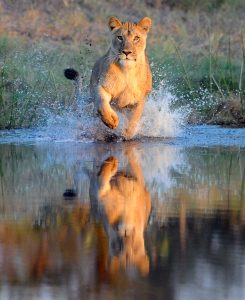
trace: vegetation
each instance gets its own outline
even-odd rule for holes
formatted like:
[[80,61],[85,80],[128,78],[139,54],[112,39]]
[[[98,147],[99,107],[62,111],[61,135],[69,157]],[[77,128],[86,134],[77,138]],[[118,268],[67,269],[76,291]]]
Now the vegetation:
[[188,121],[198,123],[204,122],[228,125],[245,126],[245,30],[243,21],[245,17],[245,4],[243,0],[189,1],[156,0],[134,1],[126,0],[119,4],[115,0],[105,1],[49,0],[42,2],[34,0],[22,0],[18,1],[2,0],[0,4],[0,128],[12,128],[27,127],[45,123],[47,110],[54,110],[59,113],[75,104],[72,95],[72,84],[63,78],[63,69],[70,66],[77,68],[82,72],[85,87],[88,82],[91,68],[97,56],[102,54],[108,46],[108,33],[106,23],[108,16],[115,15],[123,19],[138,19],[145,15],[152,17],[154,26],[149,38],[148,52],[151,59],[155,88],[164,81],[164,86],[177,96],[172,108],[182,106],[190,110]]

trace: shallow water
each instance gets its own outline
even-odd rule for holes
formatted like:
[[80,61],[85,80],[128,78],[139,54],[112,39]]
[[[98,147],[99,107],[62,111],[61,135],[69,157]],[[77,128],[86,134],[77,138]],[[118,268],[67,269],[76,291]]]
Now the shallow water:
[[142,138],[129,142],[105,143],[72,138],[68,140],[58,135],[49,138],[43,131],[35,129],[0,132],[0,299],[136,299],[245,299],[245,129],[226,129],[213,126],[186,127],[179,136],[159,139]]

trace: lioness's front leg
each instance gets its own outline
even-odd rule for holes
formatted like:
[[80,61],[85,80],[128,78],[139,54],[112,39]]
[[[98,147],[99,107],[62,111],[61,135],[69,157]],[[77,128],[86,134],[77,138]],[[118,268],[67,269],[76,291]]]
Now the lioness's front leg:
[[127,139],[131,139],[134,135],[139,121],[143,112],[144,106],[144,101],[141,102],[143,103],[138,103],[137,105],[132,112],[130,119],[127,126],[124,130],[123,132],[123,136]]
[[103,197],[110,189],[111,188],[110,183],[111,178],[115,175],[118,169],[118,161],[114,156],[107,158],[101,167],[99,174],[98,173],[100,184],[99,190],[98,192],[100,197]]
[[112,97],[110,93],[109,93],[101,86],[99,86],[98,89],[98,97],[97,101],[99,102],[99,106],[98,111],[101,117],[101,118],[105,125],[112,129],[115,129],[118,125],[118,121],[119,123],[118,117],[116,113],[111,107],[110,102]]

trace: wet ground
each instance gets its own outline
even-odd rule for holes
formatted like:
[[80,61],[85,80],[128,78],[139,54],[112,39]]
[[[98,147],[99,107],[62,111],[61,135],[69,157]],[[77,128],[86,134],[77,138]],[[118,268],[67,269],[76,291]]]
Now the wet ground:
[[0,132],[0,299],[168,299],[245,299],[245,129],[226,129],[213,126],[187,127],[180,136],[175,138],[157,139],[142,138],[136,141],[111,143],[45,138],[42,132],[27,130]]

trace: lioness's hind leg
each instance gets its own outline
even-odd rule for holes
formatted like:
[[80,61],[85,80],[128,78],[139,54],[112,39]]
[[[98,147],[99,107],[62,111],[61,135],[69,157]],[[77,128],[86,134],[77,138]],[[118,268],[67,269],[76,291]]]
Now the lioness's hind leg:
[[125,139],[131,139],[136,133],[137,127],[140,119],[143,112],[144,106],[144,101],[140,102],[142,103],[137,104],[137,105],[133,110],[131,114],[130,119],[129,119],[127,127],[125,128],[123,132],[123,137],[124,135]]

